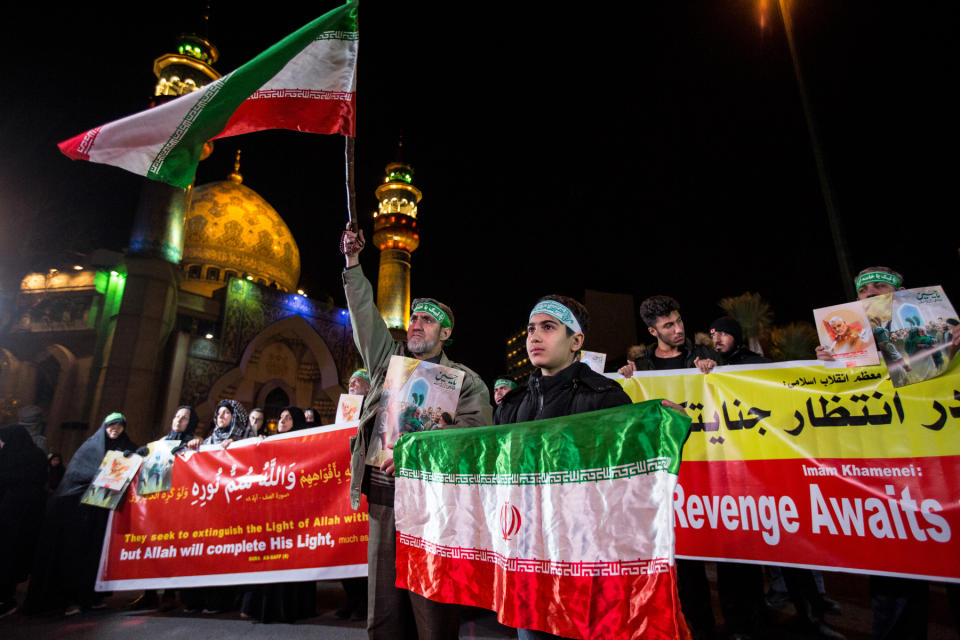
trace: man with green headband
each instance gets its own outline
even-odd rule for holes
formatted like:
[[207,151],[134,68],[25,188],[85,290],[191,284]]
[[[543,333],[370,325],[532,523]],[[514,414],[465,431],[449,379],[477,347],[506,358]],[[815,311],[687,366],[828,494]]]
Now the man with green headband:
[[[929,605],[929,582],[889,576],[871,576],[869,582],[874,638],[925,638]],[[863,269],[854,280],[859,300],[879,295],[889,294],[905,288],[903,276],[889,267],[876,266]],[[885,339],[889,334],[888,327],[875,327],[874,332],[879,348],[887,350],[895,361],[902,358],[892,343]],[[821,360],[833,360],[833,354],[819,345],[816,349],[817,358]]]
[[512,390],[517,388],[517,383],[505,377],[497,378],[493,385],[494,405],[499,406],[504,396]]
[[448,343],[455,325],[451,308],[430,297],[413,300],[406,343],[394,340],[374,303],[373,288],[362,272],[358,257],[363,245],[362,232],[357,233],[347,230],[341,236],[341,249],[346,261],[343,279],[355,342],[372,383],[363,403],[357,434],[351,441],[351,502],[354,509],[359,509],[361,493],[366,494],[369,507],[368,569],[370,602],[367,623],[368,637],[390,639],[408,637],[407,629],[415,628],[420,637],[457,639],[459,631],[459,610],[456,606],[431,601],[416,594],[395,587],[396,575],[395,561],[396,535],[393,505],[394,494],[393,461],[389,459],[379,469],[365,464],[368,446],[375,436],[375,419],[381,406],[383,387],[391,355],[399,355],[424,360],[460,370],[465,374],[451,428],[490,425],[492,420],[489,391],[483,381],[472,370],[447,358],[442,349]]
[[[892,269],[884,266],[874,266],[862,270],[855,279],[855,285],[859,300],[879,295],[891,294],[895,291],[904,289],[903,284],[903,276]],[[883,340],[882,331],[878,341],[879,346],[890,353],[894,360],[903,359],[889,340]],[[835,359],[832,350],[819,344],[816,348],[816,355],[819,360],[829,361]],[[878,330],[874,329],[875,335]]]

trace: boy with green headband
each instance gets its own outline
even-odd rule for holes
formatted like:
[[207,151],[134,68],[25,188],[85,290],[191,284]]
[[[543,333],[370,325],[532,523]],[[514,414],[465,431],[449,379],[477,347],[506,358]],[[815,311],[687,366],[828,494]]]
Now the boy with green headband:
[[[526,347],[530,362],[539,369],[529,376],[526,386],[511,390],[505,394],[495,412],[495,424],[509,424],[577,414],[629,404],[630,399],[619,384],[578,361],[578,355],[583,346],[586,332],[589,328],[589,314],[585,306],[573,298],[557,295],[548,295],[538,301],[529,314],[527,330]],[[551,639],[560,637],[542,631],[518,628],[519,640]],[[664,400],[663,405],[683,411],[677,404]]]
[[[573,298],[557,295],[551,295],[540,298],[529,314],[526,343],[527,352],[531,363],[539,369],[529,376],[526,386],[510,390],[502,398],[495,411],[495,424],[509,424],[570,415],[630,404],[630,399],[618,383],[596,372],[577,360],[589,325],[589,314],[586,308]],[[545,632],[527,629],[518,629],[518,639],[523,640],[560,638]]]
[[550,295],[539,300],[529,314],[526,345],[530,362],[539,369],[530,376],[526,387],[514,389],[505,394],[495,412],[495,424],[516,423],[574,414],[628,404],[630,400],[619,384],[594,371],[578,360],[578,354],[582,347],[589,324],[589,312],[580,302],[566,296]]
[[420,637],[457,638],[459,631],[459,610],[456,606],[435,602],[396,587],[395,549],[396,535],[393,505],[394,492],[393,459],[376,468],[365,464],[369,444],[375,437],[375,419],[380,409],[384,382],[391,356],[398,355],[419,359],[462,370],[465,374],[451,428],[490,425],[492,420],[489,391],[478,375],[466,367],[448,359],[442,348],[449,343],[454,326],[453,314],[449,307],[431,298],[415,299],[412,304],[406,343],[394,340],[374,303],[373,288],[362,272],[358,256],[363,247],[363,234],[347,230],[341,236],[341,249],[346,261],[343,280],[355,341],[372,384],[363,404],[357,434],[351,441],[351,502],[354,509],[359,508],[361,492],[368,496],[370,529],[368,545],[369,608],[367,621],[368,637],[390,639],[407,637],[407,630],[415,627]]

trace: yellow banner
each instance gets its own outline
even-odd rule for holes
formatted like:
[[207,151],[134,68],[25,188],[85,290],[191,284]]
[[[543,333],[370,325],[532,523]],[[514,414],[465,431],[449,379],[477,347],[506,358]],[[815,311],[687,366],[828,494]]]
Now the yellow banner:
[[637,372],[632,378],[618,380],[634,402],[662,397],[684,405],[693,420],[690,436],[683,450],[683,461],[783,459],[802,458],[898,458],[960,455],[960,367],[956,358],[943,376],[895,390],[883,365],[839,370],[798,362],[755,365],[764,368],[722,367],[709,374],[668,372]]

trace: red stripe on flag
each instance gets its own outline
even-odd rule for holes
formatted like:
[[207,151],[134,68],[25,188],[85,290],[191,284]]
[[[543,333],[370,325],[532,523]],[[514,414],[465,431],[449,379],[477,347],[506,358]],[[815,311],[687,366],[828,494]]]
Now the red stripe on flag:
[[[495,611],[500,622],[513,627],[536,629],[572,638],[613,640],[626,639],[690,638],[677,595],[675,566],[668,565],[665,572],[644,573],[640,571],[627,575],[560,575],[530,571],[526,562],[520,563],[519,570],[511,571],[497,563],[476,558],[482,552],[438,555],[401,541],[398,533],[396,557],[397,567],[397,585],[436,601],[481,607]],[[651,561],[650,566],[663,564]]]
[[286,129],[304,132],[323,134],[355,135],[356,95],[349,100],[335,100],[289,97],[249,99],[243,102],[230,118],[224,130],[216,138],[228,137],[268,129]]
[[69,139],[58,144],[59,149],[67,156],[73,159],[89,161],[89,152],[94,142],[102,127],[97,127]]

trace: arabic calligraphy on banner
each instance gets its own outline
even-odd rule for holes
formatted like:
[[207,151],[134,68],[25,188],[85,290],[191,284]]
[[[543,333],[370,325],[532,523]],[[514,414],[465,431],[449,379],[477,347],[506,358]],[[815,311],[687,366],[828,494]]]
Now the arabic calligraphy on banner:
[[677,556],[813,567],[865,573],[900,574],[960,582],[960,558],[953,535],[960,532],[960,366],[933,380],[894,389],[883,365],[831,372],[806,362],[719,368],[709,375],[692,372],[641,372],[626,380],[618,380],[634,401],[664,397],[684,405],[693,420],[674,497]]
[[97,581],[98,590],[135,589],[293,581],[365,576],[368,522],[365,504],[359,512],[350,508],[349,436],[355,433],[355,423],[307,430],[266,439],[251,439],[234,443],[227,449],[216,446],[175,458],[171,489],[140,497],[132,485],[121,507],[113,513],[107,529]]

